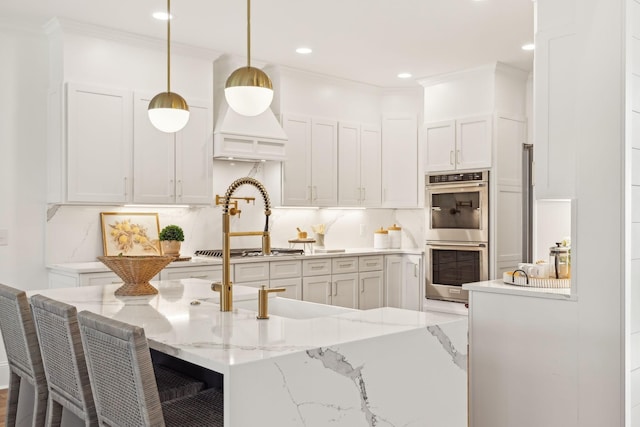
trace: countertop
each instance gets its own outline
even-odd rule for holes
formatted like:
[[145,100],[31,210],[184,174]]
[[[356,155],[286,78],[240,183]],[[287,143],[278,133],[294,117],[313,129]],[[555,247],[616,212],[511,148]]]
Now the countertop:
[[[296,259],[325,258],[335,258],[349,256],[384,255],[401,254],[418,255],[422,255],[423,251],[419,249],[384,249],[362,248],[349,248],[343,252],[325,253],[313,253],[298,255],[265,256],[247,257],[241,257],[231,258],[231,264],[240,263],[282,261]],[[107,272],[112,271],[100,261],[92,261],[88,262],[67,263],[51,264],[47,265],[48,270],[75,273],[88,273]],[[202,257],[194,257],[187,261],[175,261],[167,265],[165,268],[212,266],[222,265],[222,258]]]
[[[268,320],[256,320],[257,302],[255,311],[235,308],[230,312],[221,312],[218,303],[220,294],[210,291],[210,282],[198,278],[150,282],[159,289],[159,295],[144,297],[115,297],[114,292],[120,285],[104,285],[31,291],[29,295],[39,293],[76,306],[78,311],[87,310],[144,327],[150,347],[203,367],[225,374],[233,366],[262,361],[276,357],[322,347],[355,342],[372,338],[448,324],[466,318],[460,315],[432,312],[423,312],[390,308],[359,310],[337,315],[307,319],[295,319],[282,317],[271,314]],[[257,299],[257,289],[238,285],[233,287],[234,301]]]
[[540,288],[512,285],[504,283],[500,278],[495,280],[485,281],[463,284],[462,288],[474,292],[482,292],[506,294],[531,297],[566,300],[575,300],[578,298],[574,295],[571,295],[571,288]]

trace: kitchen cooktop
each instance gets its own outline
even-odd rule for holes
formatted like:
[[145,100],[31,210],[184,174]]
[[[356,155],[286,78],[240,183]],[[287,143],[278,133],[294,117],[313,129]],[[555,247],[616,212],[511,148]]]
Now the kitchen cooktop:
[[[234,249],[236,248],[230,250],[230,255],[232,258],[239,257],[246,257],[263,256],[262,248],[252,248]],[[304,249],[288,248],[272,248],[270,256],[300,255],[304,254]],[[222,258],[222,249],[215,249],[211,250],[195,250],[195,256],[208,257]]]

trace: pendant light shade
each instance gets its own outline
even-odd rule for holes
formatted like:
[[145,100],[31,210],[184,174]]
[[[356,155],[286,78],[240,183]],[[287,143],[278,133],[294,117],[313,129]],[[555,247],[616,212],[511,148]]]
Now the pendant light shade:
[[273,90],[272,83],[268,75],[261,70],[250,66],[250,0],[247,0],[247,66],[236,69],[228,78],[225,85],[225,97],[230,107],[239,114],[246,116],[255,116],[260,114],[265,111],[270,105],[273,99]]
[[160,93],[153,97],[148,106],[148,114],[152,125],[162,132],[173,133],[182,129],[187,123],[189,119],[189,108],[187,102],[177,93],[171,92],[170,87],[170,22],[171,18],[170,7],[170,0],[167,0],[167,91]]

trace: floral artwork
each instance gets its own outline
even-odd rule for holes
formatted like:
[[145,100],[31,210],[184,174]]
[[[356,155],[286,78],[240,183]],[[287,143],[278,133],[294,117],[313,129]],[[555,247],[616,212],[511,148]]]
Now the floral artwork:
[[131,256],[138,256],[161,255],[158,234],[159,236],[159,222],[157,213],[136,213],[102,212],[101,219],[104,254],[106,256],[113,256],[121,254]]

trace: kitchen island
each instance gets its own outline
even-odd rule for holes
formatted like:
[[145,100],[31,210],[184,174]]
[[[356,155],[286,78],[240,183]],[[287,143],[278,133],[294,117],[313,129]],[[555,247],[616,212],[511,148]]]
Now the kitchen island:
[[280,426],[433,426],[461,427],[467,424],[467,359],[466,352],[467,318],[453,314],[420,312],[386,307],[363,311],[276,298],[270,300],[270,320],[257,320],[257,289],[234,285],[234,309],[230,312],[220,312],[217,293],[210,291],[210,281],[195,279],[152,282],[160,291],[159,295],[150,297],[115,297],[113,293],[119,284],[33,291],[77,306],[78,311],[87,310],[144,327],[151,348],[163,353],[206,369],[221,377],[225,398],[224,409],[225,426],[275,425]]

